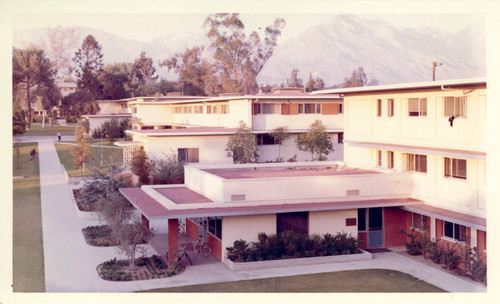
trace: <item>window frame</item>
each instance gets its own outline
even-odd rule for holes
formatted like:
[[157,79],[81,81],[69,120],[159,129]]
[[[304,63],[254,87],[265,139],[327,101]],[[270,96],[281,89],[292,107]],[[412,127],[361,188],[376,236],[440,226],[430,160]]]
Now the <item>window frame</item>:
[[[443,100],[443,116],[445,117],[449,117],[453,116],[463,118],[467,118],[467,97],[465,96],[446,96]],[[448,107],[449,102],[452,102],[452,109],[448,109],[449,105]]]
[[[426,232],[427,230],[427,226],[429,217],[422,214],[412,212],[412,228],[417,231],[422,232]],[[418,223],[416,226],[415,221],[415,215],[417,218]]]
[[[404,157],[403,158],[404,162],[405,162],[403,167],[405,171],[410,172],[427,173],[427,155],[422,154],[408,153],[404,153]],[[425,170],[424,169],[420,167],[424,162],[423,160],[425,160]]]
[[[444,165],[444,177],[447,178],[451,178],[465,180],[467,179],[467,160],[465,159],[454,158],[444,157],[443,163]],[[462,175],[462,174],[459,169],[460,169],[459,162],[464,162],[465,166],[464,171],[465,175]]]
[[380,150],[376,150],[376,163],[377,167],[382,167],[382,151]]
[[[302,234],[309,235],[309,211],[303,212],[296,212],[276,213],[276,234],[282,233],[287,231],[291,231],[296,234]],[[302,224],[304,226],[298,227],[292,227],[292,229],[283,229],[288,227],[283,226],[294,226],[290,222]],[[292,219],[287,221],[285,220],[288,215]]]
[[[178,148],[177,151],[177,157],[179,162],[188,163],[199,163],[199,148]],[[184,151],[184,159],[186,160],[181,159],[181,151]],[[193,160],[196,159],[196,161]]]
[[394,99],[388,99],[387,102],[387,116],[390,117],[394,117]]
[[[408,112],[407,112],[409,117],[427,117],[427,98],[408,98]],[[416,111],[412,111],[412,109],[411,104],[413,100],[413,102],[417,101],[418,103],[417,108],[419,109]]]
[[375,116],[380,117],[382,116],[382,99],[377,99],[377,110],[376,114],[378,114]]
[[390,169],[394,169],[394,151],[387,151],[387,168]]
[[[461,225],[456,223],[443,220],[443,237],[447,239],[449,239],[455,242],[464,243],[467,241],[467,226]],[[446,225],[450,226],[451,224],[452,231],[452,235],[447,235],[447,231],[449,231],[449,227],[447,229]],[[463,230],[463,234],[462,236],[462,232]]]
[[[322,112],[321,107],[321,103],[318,103],[307,102],[303,103],[298,103],[298,114],[310,115],[311,114],[321,114]],[[307,107],[307,111],[306,113],[306,109]]]

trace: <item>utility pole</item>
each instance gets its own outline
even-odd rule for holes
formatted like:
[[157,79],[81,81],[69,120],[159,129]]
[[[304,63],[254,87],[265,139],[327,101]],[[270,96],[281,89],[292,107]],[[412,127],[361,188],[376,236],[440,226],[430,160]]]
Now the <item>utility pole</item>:
[[309,89],[309,93],[313,92],[312,91],[312,72],[310,72],[310,78]]
[[433,81],[435,81],[435,74],[436,66],[440,66],[444,64],[435,61],[434,60],[432,64],[433,66]]

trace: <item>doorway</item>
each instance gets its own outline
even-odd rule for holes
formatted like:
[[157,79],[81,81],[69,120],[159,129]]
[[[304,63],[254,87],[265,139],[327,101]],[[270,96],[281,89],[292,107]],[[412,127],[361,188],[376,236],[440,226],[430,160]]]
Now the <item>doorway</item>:
[[366,240],[367,248],[380,248],[384,246],[383,219],[383,210],[382,206],[377,208],[366,208],[358,209],[358,237],[362,240]]

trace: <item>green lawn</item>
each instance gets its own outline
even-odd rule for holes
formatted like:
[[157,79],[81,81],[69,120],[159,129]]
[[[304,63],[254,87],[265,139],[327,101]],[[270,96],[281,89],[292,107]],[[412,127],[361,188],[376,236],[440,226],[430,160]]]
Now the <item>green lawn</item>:
[[[111,146],[116,147],[113,142],[112,142],[108,139],[103,139],[102,141],[99,139],[90,138],[86,140],[90,145],[94,145]],[[115,139],[115,143],[117,141],[122,141],[126,139],[122,138],[118,138],[120,139]],[[65,143],[75,143],[75,141],[65,141]]]
[[[38,157],[31,163],[29,153],[34,147],[38,147],[36,143],[16,143],[13,149],[13,176],[24,176],[24,178],[14,179],[13,184],[13,286],[14,292],[45,292],[43,244],[41,213],[40,187],[39,168]],[[16,147],[20,148],[18,157]]]
[[[66,169],[70,177],[76,177],[80,176],[80,169],[75,169],[74,164],[73,157],[71,154],[71,148],[75,146],[72,145],[60,144],[55,144],[55,146],[61,162]],[[117,163],[121,166],[123,154],[122,149],[112,148],[102,148],[103,161],[103,165],[119,162]],[[90,147],[91,153],[91,160],[86,164],[85,169],[82,176],[87,176],[90,172],[89,168],[94,164],[100,165],[100,161],[101,149],[98,147]]]
[[31,126],[30,130],[19,136],[54,136],[54,139],[57,139],[57,132],[61,133],[61,135],[66,136],[73,136],[75,132],[76,127],[74,126],[55,126],[49,127],[51,126],[47,124],[46,123],[44,128],[42,128],[41,124],[31,124]]
[[384,269],[369,269],[363,270],[346,271],[272,278],[223,283],[197,285],[158,289],[151,290],[147,292],[446,292],[441,289],[402,272]]

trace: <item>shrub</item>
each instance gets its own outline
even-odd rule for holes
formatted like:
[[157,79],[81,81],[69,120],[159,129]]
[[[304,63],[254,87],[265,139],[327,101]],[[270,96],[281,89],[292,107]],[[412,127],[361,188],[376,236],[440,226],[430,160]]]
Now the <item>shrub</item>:
[[423,251],[422,240],[421,236],[418,234],[416,234],[414,229],[412,228],[410,233],[405,233],[407,232],[403,229],[402,228],[400,232],[404,234],[408,237],[409,241],[405,243],[405,246],[408,251],[409,255],[421,255]]
[[435,241],[432,241],[428,239],[426,239],[424,247],[424,257],[429,259],[438,264],[441,264],[443,259],[444,251],[441,247],[438,246],[438,243],[439,239]]
[[65,119],[66,123],[77,123],[78,121],[78,117],[76,116],[66,115]]
[[242,262],[246,261],[249,254],[249,244],[245,241],[240,239],[235,241],[233,247],[228,247],[226,248],[227,252],[227,256],[231,261]]
[[448,243],[442,257],[442,261],[445,267],[450,270],[455,269],[457,268],[460,263],[460,256],[456,255],[457,250],[455,249],[456,243],[451,247],[450,247]]

